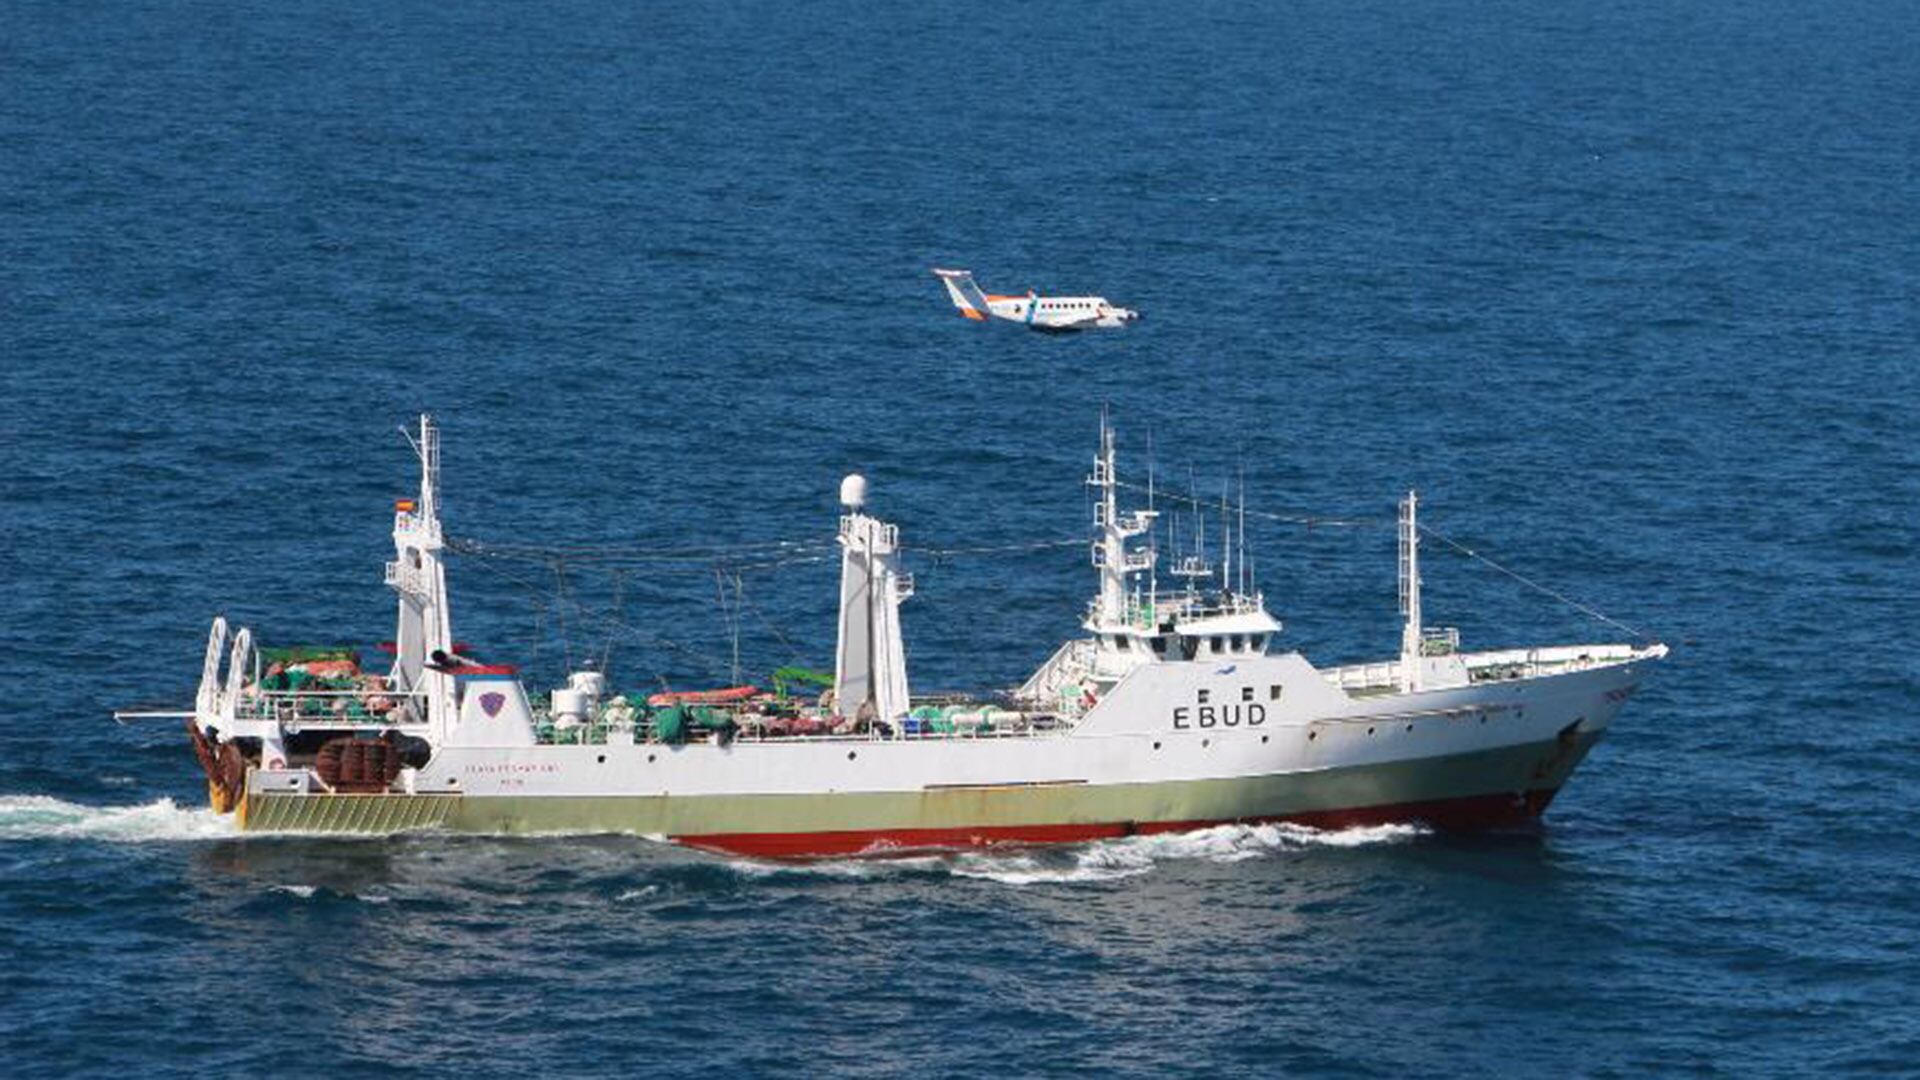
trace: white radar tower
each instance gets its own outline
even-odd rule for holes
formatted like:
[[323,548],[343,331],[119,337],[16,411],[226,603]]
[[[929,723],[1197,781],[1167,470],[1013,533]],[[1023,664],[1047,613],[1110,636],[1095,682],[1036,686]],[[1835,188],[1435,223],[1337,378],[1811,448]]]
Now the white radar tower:
[[866,515],[867,481],[857,473],[846,477],[841,484],[841,501],[847,512],[841,516],[838,540],[843,550],[842,577],[835,679],[835,707],[841,715],[851,718],[895,722],[910,708],[899,606],[913,591],[912,578],[900,569],[898,526]]

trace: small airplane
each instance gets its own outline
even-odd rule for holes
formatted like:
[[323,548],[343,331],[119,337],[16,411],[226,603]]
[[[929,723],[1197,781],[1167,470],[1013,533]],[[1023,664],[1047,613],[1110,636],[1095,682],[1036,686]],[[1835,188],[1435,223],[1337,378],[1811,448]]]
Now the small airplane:
[[984,322],[990,317],[1022,323],[1037,331],[1059,333],[1094,328],[1120,328],[1142,318],[1137,311],[1115,306],[1102,297],[1090,296],[1068,297],[1040,297],[1031,290],[1024,296],[985,294],[975,283],[970,271],[935,268],[932,272],[943,281],[955,306],[965,318]]

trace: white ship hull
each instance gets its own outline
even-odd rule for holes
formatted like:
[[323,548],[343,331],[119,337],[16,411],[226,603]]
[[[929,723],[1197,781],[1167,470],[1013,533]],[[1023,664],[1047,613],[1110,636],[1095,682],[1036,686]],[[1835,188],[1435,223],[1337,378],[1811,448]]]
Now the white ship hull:
[[[699,847],[758,855],[811,856],[1085,839],[1238,822],[1285,820],[1327,826],[1414,820],[1449,829],[1515,825],[1538,817],[1664,649],[1656,646],[1616,656],[1591,648],[1585,669],[1418,693],[1351,699],[1294,655],[1261,658],[1223,673],[1202,664],[1143,668],[1071,731],[1005,737],[857,739],[837,737],[756,741],[443,748],[413,780],[413,792],[339,796],[312,789],[303,770],[254,771],[240,813],[246,829],[365,832],[429,829],[481,833],[620,832],[661,836]],[[1240,707],[1202,727],[1195,716],[1174,714],[1202,687]],[[1238,702],[1247,688],[1262,698],[1282,685],[1281,706]]]

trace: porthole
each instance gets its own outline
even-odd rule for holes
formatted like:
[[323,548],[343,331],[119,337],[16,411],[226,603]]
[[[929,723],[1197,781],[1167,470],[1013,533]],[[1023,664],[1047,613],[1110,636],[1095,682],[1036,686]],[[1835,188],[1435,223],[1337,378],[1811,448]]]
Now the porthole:
[[1154,741],[1152,744],[1152,749],[1156,751],[1160,750],[1162,745],[1160,741]]
[[1261,735],[1261,743],[1266,745],[1269,741],[1269,736],[1265,735]]
[[447,780],[447,784],[450,786],[456,786],[458,782],[457,778],[449,777]]
[[606,754],[601,754],[597,756],[596,760],[598,764],[605,764],[606,760]]
[[1210,739],[1203,739],[1202,743],[1202,747],[1206,748],[1210,746]]
[[849,751],[846,758],[850,761],[855,760],[857,756],[857,751]]
[[650,752],[647,757],[647,762],[652,763],[656,761],[656,755]]
[[1367,729],[1367,733],[1370,737],[1375,734],[1375,727],[1371,726]]
[[1310,741],[1317,739],[1317,731],[1310,731],[1307,736]]
[[1410,723],[1405,726],[1405,730],[1410,733],[1414,730],[1414,725]]

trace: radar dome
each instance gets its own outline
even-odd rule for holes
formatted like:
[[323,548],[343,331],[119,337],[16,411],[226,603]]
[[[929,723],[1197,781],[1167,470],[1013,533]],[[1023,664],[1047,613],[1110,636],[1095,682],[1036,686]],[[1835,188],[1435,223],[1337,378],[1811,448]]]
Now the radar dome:
[[840,501],[846,507],[856,509],[862,507],[866,501],[868,488],[867,480],[861,474],[848,474],[842,481],[840,489]]

